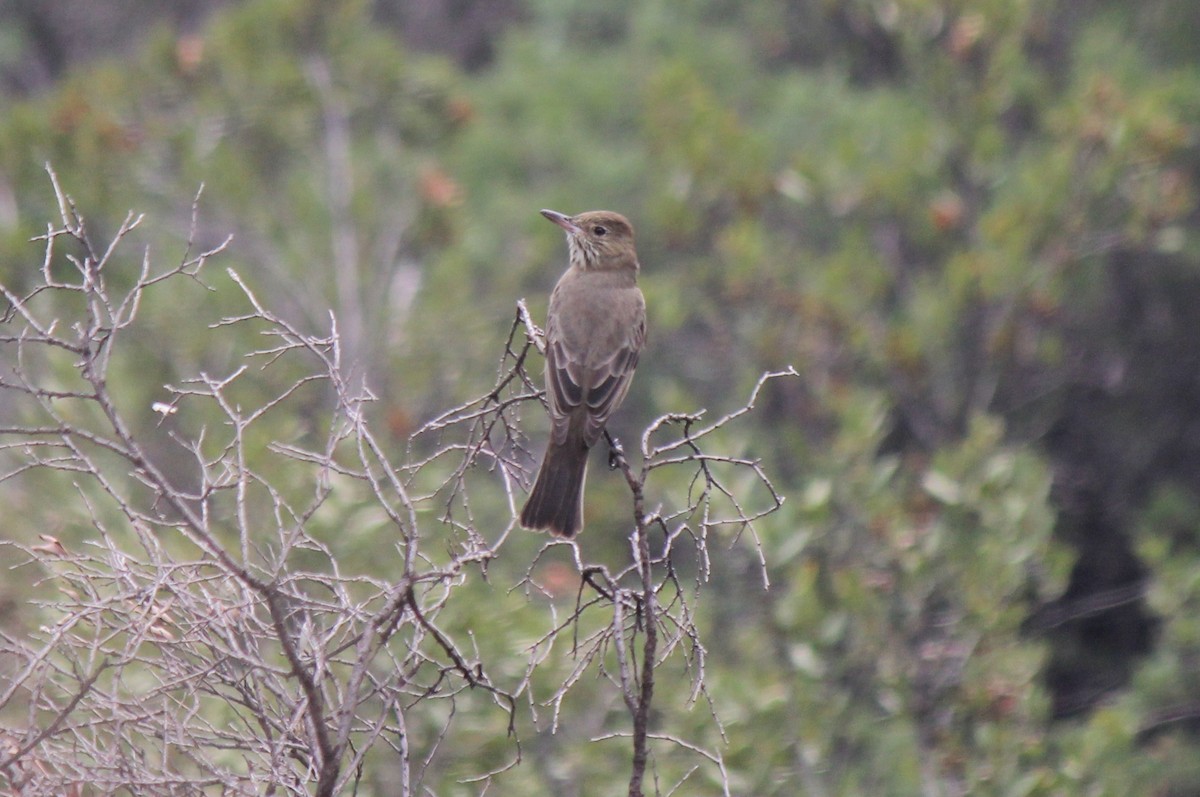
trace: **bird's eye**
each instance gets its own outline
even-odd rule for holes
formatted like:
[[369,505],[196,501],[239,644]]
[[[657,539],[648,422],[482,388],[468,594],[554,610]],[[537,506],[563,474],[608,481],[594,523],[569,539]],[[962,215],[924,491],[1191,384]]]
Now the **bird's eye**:
[[608,231],[605,227],[597,225],[598,226],[593,227],[593,233],[597,236],[602,236],[606,235]]

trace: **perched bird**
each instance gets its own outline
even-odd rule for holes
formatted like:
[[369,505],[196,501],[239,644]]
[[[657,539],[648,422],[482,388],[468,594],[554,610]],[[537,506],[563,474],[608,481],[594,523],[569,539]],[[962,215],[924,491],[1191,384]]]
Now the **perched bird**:
[[645,337],[645,302],[637,283],[639,267],[631,224],[623,215],[608,211],[592,211],[573,216],[543,209],[540,213],[566,231],[570,264],[551,294],[547,318],[545,378],[551,424],[551,437],[532,491],[520,515],[521,524],[528,529],[547,529],[554,535],[573,538],[583,527],[583,491],[589,450],[599,439],[609,417],[626,396]]

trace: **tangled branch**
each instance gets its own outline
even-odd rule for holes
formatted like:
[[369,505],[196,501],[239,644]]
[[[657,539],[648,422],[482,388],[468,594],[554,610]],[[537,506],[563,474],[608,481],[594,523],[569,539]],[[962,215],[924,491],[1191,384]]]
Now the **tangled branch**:
[[[471,578],[482,576],[513,536],[515,507],[532,463],[520,413],[545,399],[528,366],[542,335],[520,302],[489,390],[421,424],[396,459],[370,422],[374,397],[361,379],[349,379],[336,317],[316,335],[276,314],[235,270],[225,271],[245,310],[213,322],[211,335],[255,334],[259,341],[223,372],[204,371],[164,386],[165,398],[147,407],[129,406],[119,391],[125,347],[143,333],[139,311],[167,285],[204,283],[207,267],[230,243],[195,247],[199,194],[192,208],[192,232],[182,259],[160,271],[147,250],[131,275],[122,255],[143,218],[130,214],[105,248],[94,246],[82,217],[50,171],[61,218],[43,234],[44,260],[31,288],[0,287],[6,305],[0,320],[0,490],[69,489],[77,499],[60,509],[78,529],[67,543],[53,535],[0,541],[12,566],[39,574],[36,628],[0,630],[0,783],[21,794],[115,793],[338,794],[356,789],[369,769],[384,767],[395,794],[431,792],[427,778],[466,694],[482,695],[502,719],[510,739],[508,759],[463,780],[483,787],[522,761],[517,700],[552,708],[551,731],[558,728],[562,706],[586,672],[606,678],[629,715],[628,735],[633,746],[629,795],[641,795],[659,742],[716,767],[729,790],[720,752],[652,727],[657,672],[676,657],[690,674],[689,704],[706,698],[705,653],[696,619],[714,539],[757,544],[756,524],[783,502],[756,460],[713,453],[718,434],[751,410],[765,385],[793,371],[763,374],[743,407],[706,425],[703,413],[660,417],[642,434],[638,464],[610,437],[611,461],[630,489],[629,562],[615,570],[587,559],[578,541],[545,542],[519,584],[546,595],[533,570],[552,551],[566,545],[579,580],[578,598],[564,618],[551,603],[548,628],[532,646],[523,673],[498,680],[450,609]],[[536,695],[534,676],[554,652],[568,667],[551,693]],[[323,408],[300,432],[275,421],[296,406]],[[370,545],[370,567],[354,561]]]

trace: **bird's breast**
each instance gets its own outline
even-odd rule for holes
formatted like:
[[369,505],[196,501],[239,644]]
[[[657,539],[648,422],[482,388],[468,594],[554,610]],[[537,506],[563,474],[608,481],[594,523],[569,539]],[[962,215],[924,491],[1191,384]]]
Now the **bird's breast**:
[[548,333],[552,341],[560,341],[582,365],[588,366],[605,361],[619,348],[628,347],[635,329],[644,323],[644,301],[632,275],[580,272],[574,275],[568,272],[553,291],[548,315],[551,322]]

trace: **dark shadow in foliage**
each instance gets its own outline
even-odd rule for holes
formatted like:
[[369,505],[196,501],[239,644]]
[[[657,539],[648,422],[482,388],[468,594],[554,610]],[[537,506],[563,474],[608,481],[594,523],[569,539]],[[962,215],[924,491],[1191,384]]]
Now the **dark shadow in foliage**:
[[1156,486],[1173,483],[1200,497],[1200,350],[1196,345],[1195,330],[1200,329],[1200,278],[1184,263],[1168,256],[1115,252],[1108,263],[1105,301],[1074,332],[1080,371],[1066,393],[1063,414],[1044,442],[1056,466],[1056,499],[1061,509],[1059,527],[1062,538],[1076,547],[1080,554],[1065,596],[1030,624],[1036,628],[1053,628],[1054,658],[1047,675],[1057,717],[1085,712],[1112,691],[1126,685],[1138,660],[1152,649],[1158,620],[1149,614],[1142,598],[1147,572],[1132,550],[1131,528]]

